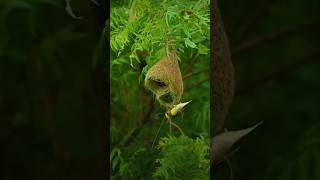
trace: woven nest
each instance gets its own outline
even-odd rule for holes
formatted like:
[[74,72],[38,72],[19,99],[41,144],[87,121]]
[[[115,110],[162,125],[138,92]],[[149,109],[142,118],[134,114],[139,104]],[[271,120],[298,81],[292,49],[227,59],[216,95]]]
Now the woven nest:
[[153,92],[156,96],[156,98],[161,105],[169,108],[176,104],[180,102],[181,97],[183,93],[183,83],[181,74],[178,62],[174,55],[170,57],[170,58],[166,56],[159,60],[155,65],[151,67],[147,73],[145,80],[145,84],[146,88]]

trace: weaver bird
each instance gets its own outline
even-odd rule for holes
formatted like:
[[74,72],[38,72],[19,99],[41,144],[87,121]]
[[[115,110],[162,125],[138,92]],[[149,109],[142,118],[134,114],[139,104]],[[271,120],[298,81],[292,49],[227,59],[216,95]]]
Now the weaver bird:
[[[177,116],[178,113],[182,111],[185,106],[191,102],[191,99],[190,101],[183,103],[181,103],[174,105],[173,106],[171,109],[166,112],[164,118],[166,118],[166,121],[170,124],[169,128],[170,126],[170,134],[172,133],[171,126],[172,125],[176,127],[180,132],[183,136],[184,134],[181,128],[176,124],[172,122],[172,119]],[[163,120],[157,132],[153,142],[152,145],[152,149],[154,146],[154,144],[156,140],[163,123]]]
[[173,108],[172,108],[168,111],[165,113],[165,118],[166,116],[167,120],[171,120],[174,117],[180,112],[182,112],[183,108],[188,104],[192,101],[191,100],[189,101],[184,103],[180,103],[176,105],[173,105]]

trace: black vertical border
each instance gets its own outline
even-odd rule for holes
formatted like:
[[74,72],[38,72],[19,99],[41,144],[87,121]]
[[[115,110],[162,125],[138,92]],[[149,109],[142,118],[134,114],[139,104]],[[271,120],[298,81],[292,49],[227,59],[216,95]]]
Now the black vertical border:
[[[214,42],[215,42],[214,38],[214,34],[217,34],[217,30],[214,26],[215,23],[217,19],[216,13],[217,11],[217,0],[210,0],[210,44],[210,60],[211,58],[210,65],[210,114],[211,112],[210,119],[210,123],[211,121],[210,128],[210,134],[211,140],[213,137],[213,125],[214,121],[213,116],[213,110],[214,106],[213,101],[213,67],[213,62],[217,60],[214,52],[215,48]],[[213,177],[214,171],[213,166],[211,162],[212,158],[211,157],[211,152],[210,154],[210,178],[211,180],[215,178]],[[212,141],[210,141],[210,149],[212,145]]]
[[107,114],[106,123],[104,127],[106,127],[106,156],[105,160],[107,161],[106,164],[106,179],[110,179],[110,160],[109,162],[110,156],[110,107],[110,59],[110,41],[109,43],[110,35],[109,25],[110,15],[110,0],[105,0],[104,2],[105,6],[103,6],[105,10],[104,26],[105,34],[105,40],[106,38],[104,52],[106,53],[105,64],[106,71],[105,72],[104,77],[106,77],[106,102]]
[[99,3],[99,13],[98,11],[99,25],[100,33],[102,34],[101,41],[101,50],[102,54],[101,58],[103,58],[96,66],[94,74],[95,78],[95,83],[97,91],[100,95],[99,97],[105,97],[100,101],[101,112],[104,112],[100,122],[99,133],[102,137],[100,137],[101,140],[100,144],[104,145],[103,148],[99,167],[101,167],[100,172],[101,170],[102,176],[100,177],[105,177],[105,179],[109,179],[109,154],[110,154],[109,150],[109,146],[110,116],[109,117],[110,111],[110,89],[109,72],[110,74],[109,65],[109,32],[108,28],[110,13],[110,4],[109,0],[100,0]]

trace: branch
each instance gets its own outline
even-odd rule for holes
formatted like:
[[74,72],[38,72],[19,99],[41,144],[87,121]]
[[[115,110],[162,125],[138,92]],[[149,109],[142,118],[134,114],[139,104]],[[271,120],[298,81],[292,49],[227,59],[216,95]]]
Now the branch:
[[207,69],[203,69],[193,73],[190,73],[184,76],[183,77],[184,80],[198,74],[201,74],[202,73],[210,70],[210,68],[205,68]]
[[189,72],[192,67],[196,61],[198,59],[196,55],[192,57],[189,62],[186,66],[185,70],[183,71],[183,75],[184,75],[188,72]]
[[291,28],[281,31],[270,34],[265,36],[257,37],[250,39],[245,42],[241,43],[232,50],[232,54],[233,56],[238,55],[254,48],[260,45],[270,43],[275,41],[280,40],[294,34],[299,33],[303,30],[307,30],[307,29],[320,24],[320,17],[318,17],[312,20],[309,20],[293,28]]
[[279,69],[266,75],[248,84],[252,84],[239,90],[236,93],[237,96],[251,93],[256,90],[262,87],[269,82],[275,79],[280,78],[289,74],[293,72],[301,67],[306,64],[316,62],[320,62],[320,57],[319,59],[320,54],[320,50],[317,50],[310,53],[305,54],[305,55],[297,60],[294,61],[294,63],[289,64],[281,66]]
[[205,79],[197,83],[192,85],[184,90],[186,92],[194,88],[199,86],[208,81],[210,81],[210,78],[206,78],[208,79]]

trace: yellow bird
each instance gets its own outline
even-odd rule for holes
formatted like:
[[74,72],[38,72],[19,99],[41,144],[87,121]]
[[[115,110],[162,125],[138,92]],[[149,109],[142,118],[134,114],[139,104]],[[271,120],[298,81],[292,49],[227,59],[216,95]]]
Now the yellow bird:
[[[176,124],[172,122],[172,118],[175,117],[178,113],[182,111],[185,106],[191,102],[191,100],[189,101],[184,103],[180,103],[176,105],[173,106],[170,110],[165,113],[165,117],[168,122],[169,122],[170,126],[170,135],[171,133],[171,125],[175,126],[181,133],[183,136],[184,134],[181,128]],[[152,145],[152,149],[154,146],[154,144],[156,140],[160,130],[162,126],[162,122],[157,132],[153,142]]]
[[166,112],[165,115],[168,121],[169,120],[170,120],[174,117],[180,112],[181,112],[184,107],[191,102],[191,100],[189,101],[184,103],[180,103],[176,105],[173,106],[173,108]]
[[182,112],[183,108],[188,104],[192,101],[191,100],[189,101],[184,103],[180,103],[176,105],[172,106],[174,107],[170,109],[170,110],[165,113],[165,116],[170,125],[170,135],[172,131],[171,129],[171,125],[175,126],[181,133],[181,134],[185,135],[184,134],[181,128],[176,124],[172,122],[172,118],[176,116],[179,112]]

